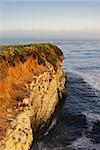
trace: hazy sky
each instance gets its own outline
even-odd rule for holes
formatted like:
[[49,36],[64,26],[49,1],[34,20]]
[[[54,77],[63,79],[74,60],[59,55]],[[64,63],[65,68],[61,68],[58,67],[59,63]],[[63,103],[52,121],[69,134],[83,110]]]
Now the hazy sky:
[[42,30],[52,30],[61,31],[66,30],[66,32],[72,31],[85,32],[92,32],[96,34],[100,37],[100,1],[91,1],[78,2],[80,1],[75,2],[69,1],[71,2],[65,1],[58,1],[52,2],[54,1],[49,2],[43,1],[45,2],[37,1],[38,2],[32,1],[19,1],[13,2],[15,1],[0,0],[0,31],[19,30],[33,30],[37,29]]

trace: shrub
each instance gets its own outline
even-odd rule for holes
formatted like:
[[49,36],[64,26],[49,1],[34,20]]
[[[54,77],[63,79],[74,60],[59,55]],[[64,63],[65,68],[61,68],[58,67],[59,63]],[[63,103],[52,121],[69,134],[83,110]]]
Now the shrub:
[[54,52],[59,56],[63,55],[62,51],[59,49],[58,49]]
[[41,56],[38,60],[39,65],[43,64],[44,65],[45,65],[45,61]]
[[50,54],[47,59],[48,59],[48,61],[52,63],[56,61],[57,61],[57,55],[55,54]]
[[47,47],[45,50],[47,54],[50,54],[51,53],[51,49]]

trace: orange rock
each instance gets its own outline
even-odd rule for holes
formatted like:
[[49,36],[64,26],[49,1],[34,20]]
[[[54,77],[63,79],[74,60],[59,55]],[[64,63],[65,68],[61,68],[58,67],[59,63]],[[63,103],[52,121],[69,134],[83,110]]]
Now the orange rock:
[[[55,46],[50,44],[29,44],[31,45],[15,46],[3,46],[7,49],[4,53],[0,51],[0,59],[1,57],[0,66],[0,150],[20,150],[18,149],[28,150],[34,137],[33,137],[32,132],[32,126],[33,130],[34,136],[45,126],[45,124],[50,117],[54,111],[59,99],[58,88],[61,96],[63,92],[65,87],[65,76],[62,70],[61,65],[63,59],[63,55],[61,51]],[[4,48],[1,45],[0,49]],[[63,80],[59,80],[60,77]]]

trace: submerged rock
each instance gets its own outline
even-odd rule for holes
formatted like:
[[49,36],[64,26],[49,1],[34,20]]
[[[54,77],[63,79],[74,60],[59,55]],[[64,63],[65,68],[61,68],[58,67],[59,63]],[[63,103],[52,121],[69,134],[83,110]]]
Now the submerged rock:
[[44,44],[40,44],[20,45],[0,46],[0,150],[27,150],[31,147],[32,141],[42,133],[45,126],[47,126],[51,116],[65,91],[65,75],[62,69],[62,62],[64,57],[62,52],[59,48],[53,45],[46,43]]

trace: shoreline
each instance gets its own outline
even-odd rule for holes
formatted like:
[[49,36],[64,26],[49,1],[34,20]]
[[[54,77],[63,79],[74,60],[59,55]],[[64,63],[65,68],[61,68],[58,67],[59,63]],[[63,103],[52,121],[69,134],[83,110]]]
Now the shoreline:
[[[99,145],[100,147],[99,140],[99,127],[100,121],[95,114],[96,112],[95,113],[96,107],[95,109],[94,104],[92,108],[91,102],[92,104],[95,102],[97,105],[98,103],[98,98],[95,94],[92,87],[85,82],[81,76],[78,76],[74,74],[69,73],[67,74],[68,80],[67,91],[67,96],[63,102],[62,100],[62,105],[59,105],[59,108],[55,115],[56,119],[56,122],[52,128],[48,132],[46,135],[37,141],[36,141],[32,150],[33,150],[35,146],[35,150],[45,150],[43,149],[51,150],[52,149],[67,150],[65,149],[69,150],[73,149],[76,150],[83,147],[84,150],[94,148],[97,150],[99,150]],[[94,107],[94,114],[88,112],[88,107],[93,110],[93,107]],[[95,141],[95,143],[94,144],[91,142]],[[98,104],[98,109],[99,109],[99,105]],[[88,100],[86,98],[87,96]],[[99,118],[100,116],[100,115],[98,116]],[[95,135],[96,133],[97,135],[97,136]],[[94,100],[94,102],[93,101],[91,100]],[[81,99],[80,97],[81,95]]]

